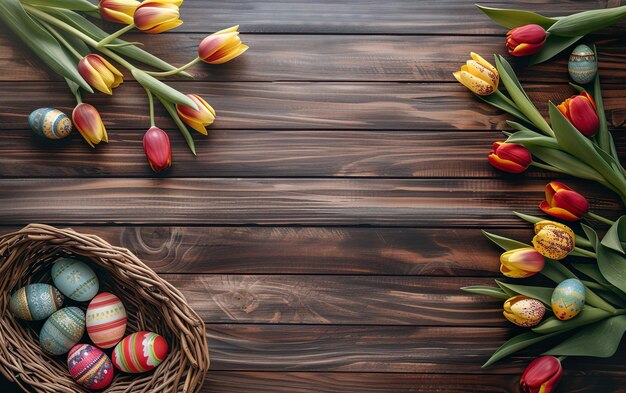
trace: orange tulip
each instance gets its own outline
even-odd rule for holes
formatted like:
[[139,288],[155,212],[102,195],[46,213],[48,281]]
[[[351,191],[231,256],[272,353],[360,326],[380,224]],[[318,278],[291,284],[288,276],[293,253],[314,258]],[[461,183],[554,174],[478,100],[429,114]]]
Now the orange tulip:
[[79,61],[77,68],[82,77],[94,88],[104,93],[111,95],[112,93],[112,89],[123,83],[123,76],[121,72],[100,55],[94,54],[89,54]]
[[134,14],[134,23],[137,28],[147,33],[160,33],[174,28],[184,23],[179,18],[179,7],[184,0],[144,0],[137,8]]
[[160,128],[153,126],[145,134],[143,138],[143,148],[149,163],[154,172],[159,172],[170,167],[172,163],[171,147],[168,135]]
[[523,146],[515,143],[498,142],[494,142],[492,151],[487,160],[495,167],[501,170],[512,173],[521,173],[527,169],[532,162],[532,156],[529,150]]
[[206,136],[207,134],[206,126],[210,125],[214,122],[216,115],[215,110],[204,100],[200,96],[193,94],[186,95],[193,101],[199,109],[197,110],[184,105],[177,104],[176,109],[180,117],[184,122],[195,130]]
[[510,54],[514,56],[525,56],[534,54],[540,51],[545,44],[547,37],[546,31],[541,26],[534,24],[529,24],[527,25],[518,27],[509,31],[507,34],[505,43]]
[[99,5],[98,5],[100,14],[104,20],[116,23],[128,24],[129,25],[133,23],[133,16],[137,8],[140,4],[140,2],[135,0],[100,0]]
[[571,189],[562,183],[554,181],[547,184],[545,193],[546,199],[539,206],[543,212],[552,216],[568,221],[578,221],[589,211],[589,204],[585,197]]
[[583,92],[578,95],[568,98],[561,103],[557,107],[562,114],[567,118],[574,127],[584,135],[588,137],[594,136],[597,132],[599,128],[599,118],[597,112],[597,108],[593,99],[587,92]]
[[230,28],[219,31],[208,36],[202,40],[198,48],[198,55],[200,59],[209,64],[220,64],[225,63],[241,55],[248,49],[247,45],[242,44],[239,34],[238,25]]
[[108,136],[100,115],[96,108],[89,104],[85,103],[79,103],[74,109],[72,115],[72,120],[75,126],[83,137],[91,147],[102,142],[100,141],[108,142]]

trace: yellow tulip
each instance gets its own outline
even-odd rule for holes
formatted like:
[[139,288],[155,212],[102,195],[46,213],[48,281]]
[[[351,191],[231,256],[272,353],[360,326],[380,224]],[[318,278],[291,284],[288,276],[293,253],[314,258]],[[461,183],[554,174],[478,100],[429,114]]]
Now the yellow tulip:
[[519,326],[526,327],[532,327],[538,325],[545,315],[545,307],[540,301],[523,295],[517,295],[506,300],[503,306],[503,314],[507,320]]
[[163,32],[174,28],[181,25],[183,22],[180,18],[179,7],[184,0],[144,0],[137,8],[133,16],[135,26],[140,30],[145,32],[154,34]]
[[101,15],[103,19],[110,22],[126,24],[129,25],[133,23],[133,16],[137,8],[140,4],[140,2],[136,0],[100,0],[98,7]]
[[198,108],[197,110],[184,105],[178,104],[176,106],[177,113],[178,113],[181,120],[194,129],[204,135],[207,135],[206,125],[207,126],[211,125],[214,121],[216,116],[216,112],[206,101],[196,94],[186,94],[195,103]]
[[230,28],[218,31],[208,36],[202,40],[198,47],[198,57],[203,61],[209,64],[223,64],[243,54],[248,48],[248,46],[242,43],[238,31],[239,26],[237,25]]
[[123,83],[123,76],[121,72],[100,55],[94,54],[89,54],[79,61],[77,68],[82,77],[94,88],[104,93],[111,95],[112,93],[112,89]]
[[575,247],[575,234],[569,227],[560,223],[547,220],[535,223],[534,230],[536,234],[532,241],[534,247],[539,253],[548,258],[556,260],[560,260],[566,257]]
[[544,257],[536,250],[530,247],[510,250],[502,254],[500,258],[501,266],[500,270],[504,276],[514,278],[524,278],[529,277],[541,271],[544,267]]
[[485,96],[493,93],[498,89],[499,81],[499,75],[497,69],[478,54],[471,52],[470,55],[472,59],[467,61],[465,65],[461,66],[461,70],[453,73],[454,77],[461,83],[477,95]]

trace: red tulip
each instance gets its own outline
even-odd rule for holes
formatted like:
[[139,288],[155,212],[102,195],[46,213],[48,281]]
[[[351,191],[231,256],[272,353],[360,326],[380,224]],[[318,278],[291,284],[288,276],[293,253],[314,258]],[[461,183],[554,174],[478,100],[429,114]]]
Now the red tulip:
[[488,157],[489,162],[495,167],[501,170],[512,173],[521,173],[527,169],[532,162],[532,156],[529,150],[523,146],[515,143],[498,142],[494,142],[493,146],[493,150]]
[[79,103],[74,109],[72,113],[72,120],[75,126],[83,137],[91,147],[102,142],[100,141],[108,142],[108,136],[100,115],[96,108],[89,104],[85,103]]
[[584,135],[588,137],[592,137],[597,133],[599,126],[599,118],[597,112],[597,108],[593,99],[587,92],[583,92],[578,95],[568,98],[561,103],[557,107],[562,114],[567,118],[574,127]]
[[553,356],[541,356],[541,357],[534,359],[527,367],[521,377],[520,384],[524,393],[549,393],[553,392],[560,381],[563,371],[560,360]]
[[547,184],[545,193],[546,199],[539,206],[543,212],[552,216],[568,221],[578,221],[588,212],[589,206],[588,202],[585,197],[571,189],[562,183],[554,181]]
[[547,36],[546,31],[540,26],[533,23],[510,30],[507,34],[505,43],[510,54],[514,56],[525,56],[534,54],[540,51],[546,42]]
[[143,140],[143,145],[145,154],[152,169],[156,172],[169,168],[172,163],[172,159],[170,143],[168,135],[160,128],[153,126],[145,133]]

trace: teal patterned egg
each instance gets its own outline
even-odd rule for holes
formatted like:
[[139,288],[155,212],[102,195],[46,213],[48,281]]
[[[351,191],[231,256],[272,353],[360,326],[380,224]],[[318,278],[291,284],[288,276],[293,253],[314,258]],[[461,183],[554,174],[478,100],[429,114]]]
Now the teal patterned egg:
[[578,45],[571,54],[569,59],[568,66],[569,75],[573,81],[579,84],[585,84],[590,82],[594,79],[598,69],[597,59],[592,49],[586,45]]
[[83,311],[76,307],[67,307],[59,310],[52,314],[46,321],[41,330],[39,338],[40,344],[44,350],[53,355],[61,355],[66,353],[81,340],[85,330],[85,315]]
[[51,274],[54,284],[64,295],[73,300],[80,302],[90,301],[98,292],[99,288],[99,282],[95,273],[87,264],[77,260],[69,258],[59,258],[54,263],[51,270]]
[[31,321],[42,320],[49,317],[53,313],[59,309],[63,303],[64,297],[56,288],[48,284],[37,283],[28,285],[19,289],[12,295],[9,307],[11,312],[18,318]]
[[556,317],[561,320],[568,320],[578,315],[585,305],[586,297],[585,286],[577,279],[566,279],[559,284],[554,290],[552,294],[551,301],[553,311]]
[[29,115],[28,122],[30,127],[35,134],[50,139],[61,139],[66,137],[72,132],[72,123],[69,117],[59,110],[52,108],[40,108],[35,110]]

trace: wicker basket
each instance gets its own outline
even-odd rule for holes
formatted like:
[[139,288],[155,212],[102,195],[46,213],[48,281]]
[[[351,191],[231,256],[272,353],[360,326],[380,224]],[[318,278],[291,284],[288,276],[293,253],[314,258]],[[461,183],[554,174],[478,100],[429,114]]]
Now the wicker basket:
[[166,338],[171,349],[165,361],[151,373],[132,375],[117,373],[113,382],[104,392],[197,392],[201,389],[204,378],[209,366],[209,355],[204,322],[190,307],[181,293],[170,284],[161,278],[127,249],[113,246],[96,236],[77,233],[71,229],[58,229],[47,225],[32,224],[17,232],[0,237],[0,309],[2,316],[0,323],[0,370],[4,376],[18,384],[26,391],[45,392],[87,392],[74,382],[67,371],[65,356],[54,357],[47,355],[38,344],[38,324],[16,320],[8,310],[11,292],[31,282],[50,282],[51,263],[59,256],[73,256],[89,261],[99,277],[102,291],[109,291],[117,295],[123,302],[127,310],[128,322],[127,333],[143,330],[156,332]]

